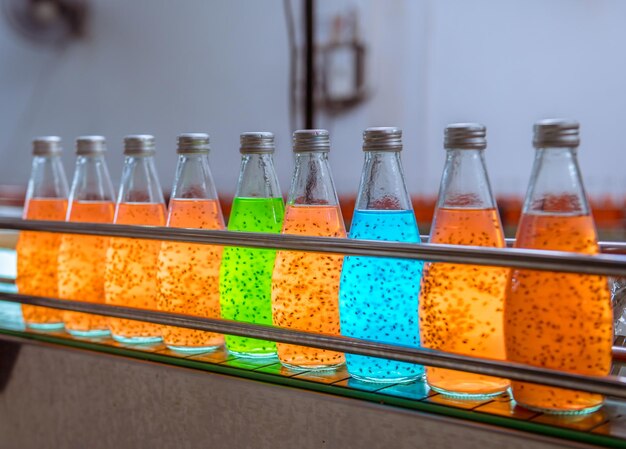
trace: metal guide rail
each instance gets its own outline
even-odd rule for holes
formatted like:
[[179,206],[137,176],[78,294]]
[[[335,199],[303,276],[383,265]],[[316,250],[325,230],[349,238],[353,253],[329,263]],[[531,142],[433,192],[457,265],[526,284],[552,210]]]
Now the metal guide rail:
[[[507,248],[478,247],[424,243],[420,244],[295,235],[255,233],[179,228],[92,223],[28,220],[0,217],[0,229],[108,236],[244,247],[340,254],[344,255],[401,258],[429,261],[496,266],[551,271],[617,276],[626,276],[626,257],[618,254],[587,255],[568,252]],[[604,243],[607,248],[624,248],[620,243],[610,244]]]
[[[508,394],[490,399],[474,401],[454,399],[432,392],[424,381],[407,384],[376,384],[360,382],[351,378],[344,369],[326,372],[295,371],[282,367],[276,359],[253,360],[235,357],[224,350],[192,355],[175,353],[163,345],[122,345],[109,338],[83,339],[70,336],[63,332],[38,332],[11,329],[0,322],[0,335],[50,342],[251,378],[437,413],[613,447],[626,447],[626,378],[587,376],[508,362],[465,356],[422,348],[411,348],[344,337],[318,334],[268,326],[77,301],[70,301],[0,292],[0,300],[145,321],[154,323],[276,341],[444,368],[448,368],[606,395],[608,404],[597,412],[581,416],[556,416],[532,412],[517,406]],[[426,244],[421,245],[344,239],[139,226],[32,221],[0,218],[0,228],[6,229],[152,239],[261,248],[270,248],[380,257],[391,257],[581,273],[626,276],[626,256],[604,254],[592,256],[552,251],[466,247]],[[613,349],[614,373],[618,373],[626,357],[626,349],[617,345]],[[611,251],[623,251],[624,244],[609,242],[602,244]]]

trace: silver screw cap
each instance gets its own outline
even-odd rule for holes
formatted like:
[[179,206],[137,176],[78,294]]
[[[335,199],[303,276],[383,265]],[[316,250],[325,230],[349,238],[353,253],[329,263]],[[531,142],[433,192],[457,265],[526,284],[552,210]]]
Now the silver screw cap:
[[457,123],[446,126],[444,134],[444,149],[476,149],[481,150],[485,149],[487,144],[486,139],[486,128],[484,125],[476,123]]
[[309,130],[298,130],[293,133],[293,150],[295,153],[306,152],[330,152],[330,144],[329,131],[322,129],[311,129]]
[[62,153],[61,138],[57,136],[41,136],[33,139],[32,144],[32,154],[36,156],[46,156],[59,155]]
[[564,119],[545,119],[535,123],[533,128],[534,132],[533,145],[535,148],[568,147],[578,147],[580,143],[579,132],[580,127],[578,122],[574,120]]
[[106,139],[102,136],[81,136],[76,139],[75,146],[76,154],[80,156],[103,154],[106,150]]
[[203,133],[186,133],[178,135],[177,139],[177,154],[208,154],[210,150],[210,138],[209,134]]
[[141,135],[129,135],[124,138],[124,155],[133,156],[147,156],[154,155],[156,151],[155,144],[155,138],[151,135]]
[[270,154],[274,153],[275,149],[274,134],[270,132],[245,132],[240,135],[240,154]]
[[395,127],[369,127],[363,133],[363,151],[379,151],[398,152],[402,150],[402,129]]

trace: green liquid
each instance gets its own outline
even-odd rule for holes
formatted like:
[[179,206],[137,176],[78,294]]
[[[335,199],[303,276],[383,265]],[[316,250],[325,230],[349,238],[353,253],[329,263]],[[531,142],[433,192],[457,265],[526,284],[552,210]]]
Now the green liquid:
[[[276,254],[276,250],[257,249],[234,247],[226,247],[223,252],[220,273],[220,305],[222,318],[232,320],[260,324],[272,324],[271,283]],[[284,214],[283,198],[250,198],[236,197],[233,201],[228,227],[230,231],[260,232],[277,234],[281,232]],[[244,337],[225,335],[226,347],[231,351],[242,355],[262,357],[276,354],[276,346],[274,342]]]

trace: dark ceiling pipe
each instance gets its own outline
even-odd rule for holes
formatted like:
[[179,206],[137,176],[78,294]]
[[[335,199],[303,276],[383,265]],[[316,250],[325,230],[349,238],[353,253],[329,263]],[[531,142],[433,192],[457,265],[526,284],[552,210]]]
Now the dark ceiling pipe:
[[304,0],[305,49],[305,84],[304,107],[305,129],[313,129],[315,121],[314,89],[315,85],[315,68],[314,61],[315,56],[314,37],[315,37],[314,28],[315,23],[314,16],[314,0]]

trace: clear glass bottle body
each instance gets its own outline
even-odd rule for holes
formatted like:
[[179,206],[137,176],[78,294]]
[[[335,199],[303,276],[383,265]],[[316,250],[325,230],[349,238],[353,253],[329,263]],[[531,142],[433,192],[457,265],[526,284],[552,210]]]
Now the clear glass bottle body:
[[614,318],[614,331],[615,337],[626,337],[626,278],[613,278],[610,283]]
[[[233,247],[226,247],[223,251],[220,273],[220,305],[222,318],[258,324],[272,324],[271,281],[276,255],[276,250]],[[281,231],[284,215],[284,203],[275,171],[271,153],[242,154],[241,166],[237,189],[232,205],[228,225],[228,231],[259,232],[277,234]],[[274,342],[251,338],[225,335],[225,343],[229,351],[244,357],[271,357],[276,355],[276,346]]]
[[[110,244],[107,252],[105,276],[105,295],[107,304],[157,310],[158,285],[156,277],[161,241],[114,237],[110,239]],[[166,222],[166,211],[161,188],[155,171],[153,155],[126,155],[116,206],[114,224],[165,226]],[[149,343],[161,341],[161,326],[128,319],[109,318],[108,322],[113,338],[123,343]]]
[[[344,336],[414,347],[419,347],[418,314],[418,301],[423,262],[400,259],[349,256],[344,259],[341,277],[339,301],[341,332]],[[367,151],[350,231],[348,238],[419,243],[420,237],[411,202],[405,184],[399,151]],[[423,366],[377,358],[346,354],[347,371],[356,379],[377,382],[394,382],[413,381],[423,375]]]
[[[611,350],[613,335],[611,301],[606,277],[601,276],[512,269],[505,311],[506,357],[511,361],[575,373],[599,376],[608,375],[611,367]],[[585,193],[574,147],[547,147],[537,149],[532,173],[517,234],[515,247],[548,250],[568,251],[587,254],[598,254],[597,235]],[[512,385],[513,396],[518,403],[530,409],[559,414],[577,414],[588,413],[601,407],[604,398],[600,395],[514,381]]]
[[[503,327],[503,312],[508,270],[504,268],[461,264],[437,263],[426,263],[423,275],[419,314],[422,343],[425,347],[455,353],[501,360],[505,358]],[[439,195],[430,234],[430,243],[478,246],[503,248],[505,244],[501,222],[491,190],[484,160],[484,149],[448,148],[441,182]],[[426,367],[426,377],[430,387],[441,393],[462,398],[476,398],[494,396],[506,391],[509,385],[508,380],[494,377],[432,367]]]
[[[158,309],[162,311],[212,318],[220,318],[219,295],[219,273],[222,251],[221,246],[163,241],[160,252],[157,277],[159,284]],[[175,179],[169,204],[167,222],[167,227],[193,228],[216,230],[224,229],[224,222],[220,205],[209,166],[208,153],[179,154]],[[221,334],[168,326],[163,326],[163,342],[171,349],[182,352],[203,352],[221,347],[225,337]]]
[[[339,285],[343,256],[293,251],[278,251],[272,281],[272,304],[274,325],[294,329],[334,335],[340,335],[338,303]],[[288,199],[282,233],[287,234],[335,237],[346,237],[345,228],[328,161],[327,152],[313,152],[296,153],[296,164]],[[280,362],[289,368],[302,369],[332,369],[344,363],[344,355],[338,352],[278,343],[277,348]]]
[[[109,244],[109,236],[85,236],[68,234],[62,236],[58,259],[59,298],[64,299],[100,303],[105,303],[104,284],[104,273],[102,269],[106,262],[106,254]],[[81,155],[77,157],[73,181],[71,186],[66,222],[112,223],[115,209],[114,193],[104,155],[104,153],[89,155]],[[102,316],[77,312],[63,311],[63,319],[66,330],[73,335],[84,337],[99,337],[109,334],[107,319]]]
[[[19,293],[23,294],[57,298],[59,294],[58,283],[58,254],[61,241],[61,234],[43,232],[21,231],[16,248],[17,256],[17,275],[16,282]],[[59,153],[47,155],[34,155],[32,169],[25,200],[23,219],[62,221],[66,218],[68,199],[68,186]],[[52,330],[63,328],[62,311],[38,306],[22,305],[22,311],[25,323],[30,327],[40,330]]]

